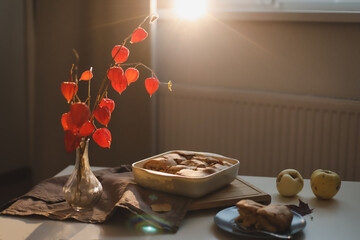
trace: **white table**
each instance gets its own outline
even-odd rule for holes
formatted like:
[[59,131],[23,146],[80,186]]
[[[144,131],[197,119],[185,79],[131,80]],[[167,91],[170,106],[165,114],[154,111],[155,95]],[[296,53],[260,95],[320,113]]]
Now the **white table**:
[[[71,221],[60,221],[50,220],[40,217],[24,217],[0,216],[0,239],[3,240],[27,239],[31,240],[50,239],[146,239],[186,239],[190,240],[194,239],[198,240],[203,239],[241,239],[223,231],[214,224],[213,218],[220,209],[210,209],[197,211],[188,212],[176,234],[152,235],[154,234],[143,235],[135,234],[128,230],[125,226],[126,219],[102,224],[88,224]],[[308,214],[305,218],[307,221],[307,225],[303,232],[296,235],[294,239],[303,239],[316,240],[320,239],[332,240],[355,240],[360,239],[360,182],[343,182],[340,190],[334,199],[326,201],[316,199],[311,190],[309,180],[305,180],[304,189],[300,192],[299,196],[303,201],[308,203],[315,210],[312,214],[313,220]],[[277,192],[275,185],[275,178],[263,177],[240,176],[245,180],[263,190],[272,196],[272,203],[293,204],[298,204],[297,198],[283,198]],[[72,165],[61,171],[58,175],[70,173]]]

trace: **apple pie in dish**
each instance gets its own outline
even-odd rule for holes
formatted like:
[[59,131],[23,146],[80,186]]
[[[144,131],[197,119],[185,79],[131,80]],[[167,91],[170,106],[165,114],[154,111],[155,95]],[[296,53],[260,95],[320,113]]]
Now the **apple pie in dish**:
[[135,181],[142,186],[156,190],[197,198],[217,189],[233,181],[236,177],[238,173],[239,164],[238,160],[211,153],[178,150],[174,150],[136,162],[132,165]]

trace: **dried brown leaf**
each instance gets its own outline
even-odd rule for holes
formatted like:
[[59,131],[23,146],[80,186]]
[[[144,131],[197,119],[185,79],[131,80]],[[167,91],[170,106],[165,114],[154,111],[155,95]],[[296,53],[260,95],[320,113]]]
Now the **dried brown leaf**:
[[312,213],[313,209],[310,209],[309,205],[301,200],[299,198],[299,203],[298,207],[297,205],[286,205],[289,209],[294,211],[298,213],[303,216],[307,215]]

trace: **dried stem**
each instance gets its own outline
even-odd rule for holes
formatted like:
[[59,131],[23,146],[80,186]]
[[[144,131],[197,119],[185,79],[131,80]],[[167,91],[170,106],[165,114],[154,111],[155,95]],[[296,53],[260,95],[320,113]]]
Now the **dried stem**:
[[[79,81],[78,78],[78,68],[79,56],[78,52],[74,49],[72,49],[76,60],[75,59],[75,64],[72,64],[71,69],[71,78],[70,76],[71,81],[73,81],[73,77],[75,74],[75,82],[77,86]],[[72,100],[73,104],[75,102],[75,98],[76,99],[81,102],[81,101],[77,94],[75,94]]]
[[76,96],[75,96],[78,101],[81,102],[81,100],[78,96],[77,94]]
[[[98,92],[97,97],[94,104],[92,111],[91,118],[90,116],[90,121],[92,121],[94,117],[94,111],[100,103],[104,97],[107,93],[108,88],[110,84],[110,80],[105,75],[105,77],[102,82]],[[136,29],[142,26],[145,22],[150,16],[146,16],[142,22],[138,25],[138,27],[134,29],[134,31],[126,37],[123,41],[118,50],[114,55],[110,64],[109,65],[109,70],[112,66],[116,65],[116,63],[114,64],[115,59],[119,52],[120,52],[121,48],[125,46],[126,42],[130,39],[133,33]],[[141,64],[152,71],[153,72],[151,69],[141,63],[138,64]],[[106,74],[107,76],[108,70]],[[105,85],[105,89],[104,87]]]
[[73,74],[74,64],[72,64],[70,70],[70,77],[69,75],[70,82],[73,82]]
[[91,87],[91,81],[90,74],[92,74],[92,69],[93,69],[91,66],[90,70],[88,84],[88,97],[86,101],[88,101],[88,106],[90,106],[91,94],[90,95]]
[[74,49],[73,48],[73,52],[75,56],[76,61],[75,62],[75,67],[74,65],[75,69],[75,81],[77,85],[78,83],[78,70],[79,56],[78,52]]
[[[141,62],[135,63],[117,64],[116,62],[114,63],[116,57],[119,53],[122,47],[124,47],[127,42],[132,36],[133,32],[138,28],[142,26],[150,17],[151,16],[146,16],[142,22],[124,39],[119,48],[112,58],[111,62],[105,76],[102,81],[99,89],[91,112],[90,121],[93,121],[94,116],[94,112],[104,97],[107,96],[107,92],[110,84],[110,80],[107,77],[108,72],[111,67],[119,65],[120,66],[124,66],[135,65],[135,67],[140,66],[144,67],[145,68],[150,71],[155,78],[158,79],[154,71],[150,68]],[[74,48],[73,50],[76,60],[76,64],[72,66],[71,73],[75,68],[75,81],[77,85],[78,83],[77,70],[77,65],[79,60],[79,56],[76,50]],[[90,81],[89,79],[88,92],[88,97],[85,102],[86,103],[90,106]],[[75,95],[73,101],[75,101],[75,98],[80,101],[81,101],[77,95]],[[90,71],[92,71],[92,68],[90,68]],[[72,75],[71,78],[72,80]]]

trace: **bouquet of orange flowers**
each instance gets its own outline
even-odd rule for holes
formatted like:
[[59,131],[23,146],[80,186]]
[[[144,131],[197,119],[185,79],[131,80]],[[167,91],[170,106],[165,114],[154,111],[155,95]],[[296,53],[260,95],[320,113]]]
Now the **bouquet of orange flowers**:
[[[93,69],[92,67],[82,73],[80,78],[77,77],[77,64],[72,64],[70,71],[70,80],[61,84],[61,92],[70,105],[70,111],[66,113],[62,114],[61,121],[62,126],[65,132],[65,146],[67,152],[72,152],[79,146],[81,141],[88,139],[92,135],[93,140],[100,146],[104,148],[110,148],[112,137],[110,132],[107,127],[111,118],[111,114],[115,107],[115,102],[111,99],[107,97],[108,89],[111,83],[112,88],[120,94],[132,83],[136,81],[139,77],[138,67],[143,67],[151,72],[151,77],[145,79],[145,87],[150,96],[157,91],[160,83],[156,75],[152,69],[140,62],[136,63],[125,63],[130,53],[129,49],[125,46],[129,40],[131,44],[141,42],[147,38],[148,32],[142,27],[148,19],[150,24],[153,23],[158,17],[154,15],[152,16],[147,16],[120,45],[116,45],[112,50],[112,62],[108,68],[107,73],[100,86],[94,103],[91,111],[90,106],[90,84],[93,77]],[[83,102],[77,94],[79,83],[83,81],[88,83],[88,98]],[[98,128],[95,123],[94,118],[105,127]],[[172,83],[169,80],[168,85],[170,92]],[[78,60],[79,57],[75,50],[75,55]]]

